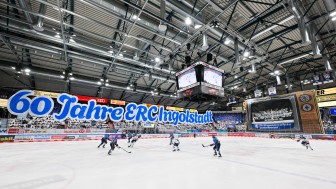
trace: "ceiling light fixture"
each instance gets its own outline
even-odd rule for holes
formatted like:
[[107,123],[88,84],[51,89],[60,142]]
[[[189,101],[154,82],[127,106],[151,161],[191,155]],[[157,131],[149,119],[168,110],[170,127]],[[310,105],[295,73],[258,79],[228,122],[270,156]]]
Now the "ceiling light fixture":
[[249,51],[246,51],[243,53],[244,57],[249,57],[250,53]]
[[157,62],[160,62],[160,58],[159,57],[155,57],[154,61],[155,59],[155,62],[159,63]]
[[189,26],[190,25],[192,24],[192,21],[190,17],[187,17],[185,20],[185,24]]
[[193,27],[196,29],[198,29],[202,27],[202,25],[198,24],[197,24]]
[[75,80],[75,78],[73,77],[68,78],[71,80]]
[[228,38],[226,38],[224,42],[225,45],[229,45],[232,41]]
[[27,73],[29,73],[31,70],[29,68],[25,68],[24,72],[25,71]]
[[336,15],[336,11],[334,11],[330,13],[330,15],[331,17],[335,17]]

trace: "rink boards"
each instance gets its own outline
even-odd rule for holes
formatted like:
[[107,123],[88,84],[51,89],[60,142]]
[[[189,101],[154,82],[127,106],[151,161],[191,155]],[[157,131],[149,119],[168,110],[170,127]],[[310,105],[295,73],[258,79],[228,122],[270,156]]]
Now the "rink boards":
[[[9,142],[45,142],[68,141],[74,141],[97,140],[101,140],[102,136],[111,137],[116,137],[123,140],[122,134],[110,133],[104,133],[80,134],[76,133],[66,134],[65,133],[61,134],[8,134],[4,133],[0,135],[0,143]],[[270,138],[270,133],[238,133],[216,132],[210,132],[206,133],[201,131],[200,133],[196,133],[198,138],[199,137],[224,136],[225,137],[253,137]],[[283,133],[274,134],[274,138],[294,138],[300,136],[298,135],[303,135],[309,139],[334,140],[336,140],[336,135],[330,134],[305,134]],[[141,134],[141,139],[167,138],[169,138],[169,134]],[[180,137],[194,137],[194,133],[181,133],[173,135]]]

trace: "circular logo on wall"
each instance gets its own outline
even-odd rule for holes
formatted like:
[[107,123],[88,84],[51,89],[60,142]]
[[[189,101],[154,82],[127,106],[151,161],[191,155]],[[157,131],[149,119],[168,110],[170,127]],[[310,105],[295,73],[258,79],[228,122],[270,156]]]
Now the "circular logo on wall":
[[313,106],[309,104],[305,104],[302,106],[302,110],[307,112],[311,111],[313,107],[311,107]]
[[311,98],[311,96],[306,94],[304,94],[299,97],[299,98],[301,102],[308,102]]

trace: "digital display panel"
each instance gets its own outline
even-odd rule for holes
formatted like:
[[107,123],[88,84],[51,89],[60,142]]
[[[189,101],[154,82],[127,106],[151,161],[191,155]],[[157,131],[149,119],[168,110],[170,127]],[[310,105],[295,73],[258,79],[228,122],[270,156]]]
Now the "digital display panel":
[[204,82],[215,85],[221,87],[222,87],[222,81],[223,77],[221,72],[215,70],[210,68],[206,68],[205,66],[204,71]]
[[293,131],[299,131],[300,129],[299,118],[298,114],[295,100],[294,96],[289,96],[269,99],[271,98],[266,98],[250,101],[248,104],[248,113],[249,121],[248,130],[253,131],[264,131],[277,130],[286,131],[284,130]]
[[178,76],[178,85],[180,89],[188,86],[197,82],[196,75],[196,73],[195,68],[191,68],[191,69],[185,72]]

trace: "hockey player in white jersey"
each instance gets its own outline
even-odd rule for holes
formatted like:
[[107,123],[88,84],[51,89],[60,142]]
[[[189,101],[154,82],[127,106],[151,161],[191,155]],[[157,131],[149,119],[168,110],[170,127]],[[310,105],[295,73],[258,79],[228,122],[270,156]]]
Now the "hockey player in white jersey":
[[132,142],[127,146],[132,148],[133,148],[133,147],[136,141],[137,142],[138,141],[141,136],[142,135],[136,135],[132,137],[130,141]]
[[180,151],[179,147],[180,141],[176,138],[174,138],[172,142],[173,146],[173,152],[178,151]]

